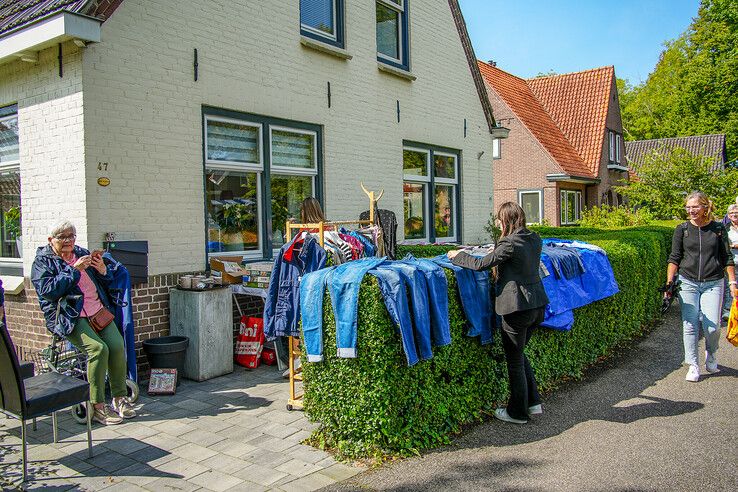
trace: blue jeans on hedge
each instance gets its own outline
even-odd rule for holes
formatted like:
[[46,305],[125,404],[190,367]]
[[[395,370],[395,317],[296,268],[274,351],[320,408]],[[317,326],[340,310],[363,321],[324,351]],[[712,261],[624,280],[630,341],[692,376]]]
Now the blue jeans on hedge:
[[379,268],[390,268],[400,273],[409,291],[413,316],[413,333],[420,358],[424,360],[432,358],[430,313],[429,308],[428,290],[425,276],[421,270],[409,264],[396,261],[392,261],[380,266]]
[[429,305],[431,320],[431,338],[434,346],[443,346],[451,343],[448,303],[448,284],[445,273],[442,267],[431,261],[426,259],[416,259],[411,255],[407,255],[404,259],[399,261],[416,267],[424,273],[428,291]]
[[306,354],[308,362],[321,362],[323,358],[323,328],[322,323],[325,286],[329,283],[335,267],[330,267],[304,275],[300,283],[300,302],[303,334]]
[[698,344],[699,340],[700,322],[705,341],[706,350],[711,356],[717,352],[720,338],[720,326],[723,295],[724,280],[720,279],[712,281],[696,282],[679,275],[681,282],[681,287],[679,295],[683,325],[683,338],[685,357],[685,363],[699,367]]
[[404,280],[401,274],[397,271],[383,265],[369,271],[368,273],[376,277],[386,306],[390,316],[393,321],[399,328],[403,349],[409,366],[416,364],[419,360],[416,347],[406,289]]
[[476,271],[460,267],[451,263],[446,255],[440,255],[430,259],[435,263],[454,272],[458,286],[462,307],[470,327],[467,336],[480,336],[481,344],[492,343],[492,312],[488,271]]
[[357,358],[357,331],[358,297],[361,282],[366,272],[385,261],[385,257],[377,258],[362,258],[337,266],[334,270],[331,280],[328,284],[336,322],[336,336],[338,357],[349,358]]

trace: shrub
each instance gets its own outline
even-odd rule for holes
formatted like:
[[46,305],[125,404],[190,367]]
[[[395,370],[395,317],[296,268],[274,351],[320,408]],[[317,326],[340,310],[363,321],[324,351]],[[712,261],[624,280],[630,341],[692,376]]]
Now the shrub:
[[[303,364],[305,387],[305,410],[309,418],[321,424],[311,437],[312,444],[334,449],[340,458],[381,457],[387,454],[406,455],[446,443],[463,425],[480,419],[507,396],[506,369],[499,334],[491,345],[481,346],[477,338],[465,337],[466,327],[454,275],[447,271],[452,344],[434,348],[434,358],[408,368],[397,330],[388,315],[375,278],[369,275],[364,278],[359,295],[358,334],[358,359],[336,358],[335,323],[328,294],[324,304],[324,362]],[[586,240],[604,248],[607,252],[621,290],[619,294],[576,310],[574,325],[570,333],[541,329],[532,338],[527,350],[542,390],[550,390],[565,379],[581,377],[583,369],[642,331],[659,313],[660,297],[657,289],[664,281],[666,256],[671,234],[664,228],[637,228],[618,231],[584,230]],[[400,255],[411,252],[417,256],[434,256],[450,249],[443,246],[401,246]],[[558,228],[554,236],[578,237]]]
[[641,208],[635,211],[625,206],[615,206],[603,205],[601,206],[595,206],[583,211],[580,223],[582,227],[591,227],[616,228],[649,225],[653,220],[653,216],[647,209]]

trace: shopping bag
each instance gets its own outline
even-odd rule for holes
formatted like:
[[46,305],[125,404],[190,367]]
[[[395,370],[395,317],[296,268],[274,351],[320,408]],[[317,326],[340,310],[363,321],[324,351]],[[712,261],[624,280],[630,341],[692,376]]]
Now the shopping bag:
[[727,331],[726,337],[731,344],[738,347],[738,300],[733,300],[733,301],[730,313],[726,333]]
[[239,334],[237,338],[235,349],[235,362],[240,365],[252,369],[258,368],[260,361],[265,339],[263,327],[263,318],[259,318],[243,316],[241,318]]
[[261,357],[261,362],[269,366],[273,365],[277,363],[276,357],[276,353],[274,348],[264,348]]

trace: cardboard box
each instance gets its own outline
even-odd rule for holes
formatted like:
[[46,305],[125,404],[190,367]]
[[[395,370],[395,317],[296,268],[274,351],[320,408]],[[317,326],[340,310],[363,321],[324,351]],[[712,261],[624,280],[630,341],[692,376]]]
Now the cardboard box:
[[243,258],[242,256],[219,256],[210,258],[210,269],[221,273],[222,280],[224,284],[242,283],[242,276],[247,273],[241,264],[240,264]]

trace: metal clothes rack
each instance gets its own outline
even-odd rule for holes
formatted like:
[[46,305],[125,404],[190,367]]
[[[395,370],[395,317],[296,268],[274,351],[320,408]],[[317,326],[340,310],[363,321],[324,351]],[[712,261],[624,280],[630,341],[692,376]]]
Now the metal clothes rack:
[[[369,210],[369,220],[335,221],[323,221],[316,223],[294,223],[290,221],[286,221],[286,244],[292,240],[292,229],[317,229],[318,239],[320,246],[324,248],[324,235],[326,226],[337,226],[353,224],[364,225],[370,225],[374,224],[375,206],[384,193],[383,189],[377,194],[373,191],[367,190],[361,182],[361,188],[367,195],[370,201]],[[295,337],[290,336],[288,344],[289,346],[289,379],[290,395],[286,407],[288,411],[303,408],[303,394],[296,394],[296,381],[302,381],[302,374],[296,372],[294,365],[295,357],[301,356],[301,350],[295,348]]]

